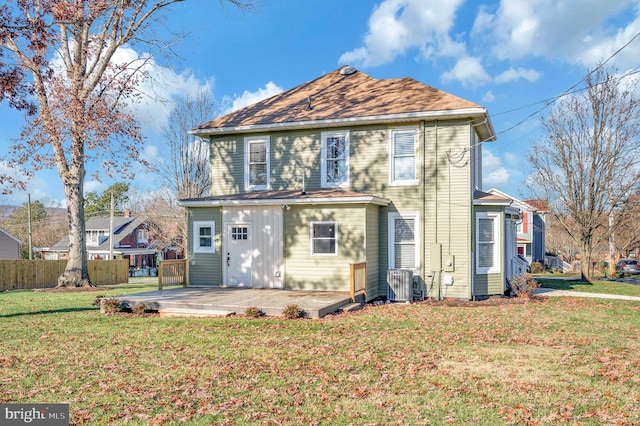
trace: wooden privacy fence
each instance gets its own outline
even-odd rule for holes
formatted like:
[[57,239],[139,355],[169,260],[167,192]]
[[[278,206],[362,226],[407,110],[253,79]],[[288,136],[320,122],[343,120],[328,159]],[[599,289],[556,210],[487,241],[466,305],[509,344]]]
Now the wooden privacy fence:
[[367,262],[360,262],[358,263],[350,263],[350,285],[351,301],[354,302],[358,296],[362,295],[364,298],[363,302],[366,301],[367,272]]
[[[20,289],[51,288],[56,287],[58,278],[66,268],[67,260],[0,260],[0,291]],[[125,259],[120,260],[88,260],[89,277],[94,285],[110,285],[128,282],[129,261]]]
[[175,285],[179,284],[186,286],[187,281],[186,274],[187,259],[179,259],[177,260],[164,260],[159,262],[158,273],[158,289],[162,290],[164,285]]

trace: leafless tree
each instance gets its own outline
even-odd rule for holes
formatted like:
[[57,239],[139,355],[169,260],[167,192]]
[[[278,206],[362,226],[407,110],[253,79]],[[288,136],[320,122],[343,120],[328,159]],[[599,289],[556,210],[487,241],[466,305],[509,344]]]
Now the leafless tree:
[[210,92],[205,89],[194,95],[188,95],[177,97],[173,102],[173,107],[166,124],[162,128],[164,161],[158,165],[158,171],[162,178],[163,184],[173,192],[178,199],[201,197],[209,191],[210,185],[209,162],[209,144],[189,134],[190,130],[196,126],[214,118],[214,103]]
[[[63,183],[67,204],[70,243],[68,265],[58,281],[58,286],[76,286],[91,285],[87,265],[83,192],[87,161],[100,160],[107,173],[117,172],[131,178],[132,161],[146,164],[140,153],[142,137],[138,123],[126,105],[137,99],[136,88],[145,77],[141,66],[149,57],[133,63],[113,63],[118,49],[126,44],[145,43],[146,49],[164,44],[145,39],[145,30],[149,29],[163,10],[184,0],[140,0],[135,2],[118,0],[12,0],[0,5],[0,101],[6,99],[12,107],[27,111],[27,124],[19,142],[14,146],[11,155],[15,167],[30,165],[22,170],[36,170],[43,167],[56,167]],[[241,7],[250,6],[253,0],[226,0]],[[11,176],[3,176],[0,181],[25,185]]]
[[557,220],[580,247],[581,255],[581,275],[588,280],[593,250],[607,233],[603,228],[607,223],[608,214],[621,200],[629,194],[640,179],[640,144],[638,138],[638,130],[640,122],[640,101],[637,82],[616,77],[610,69],[599,66],[585,77],[586,90],[582,95],[566,96],[561,99],[552,112],[542,118],[542,125],[545,131],[545,137],[533,146],[530,156],[535,176],[528,182],[529,190],[550,201],[550,207]]

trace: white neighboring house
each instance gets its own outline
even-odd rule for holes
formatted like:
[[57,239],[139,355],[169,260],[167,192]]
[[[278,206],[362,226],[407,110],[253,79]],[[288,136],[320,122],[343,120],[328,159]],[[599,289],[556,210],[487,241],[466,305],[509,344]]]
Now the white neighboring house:
[[546,264],[545,258],[546,248],[546,214],[549,212],[547,200],[520,200],[499,190],[492,188],[486,192],[512,199],[512,206],[518,208],[521,213],[521,219],[517,224],[517,254],[525,258],[530,265],[533,262],[540,262],[544,267]]
[[7,260],[20,259],[20,246],[22,243],[19,239],[4,229],[0,228],[0,259]]

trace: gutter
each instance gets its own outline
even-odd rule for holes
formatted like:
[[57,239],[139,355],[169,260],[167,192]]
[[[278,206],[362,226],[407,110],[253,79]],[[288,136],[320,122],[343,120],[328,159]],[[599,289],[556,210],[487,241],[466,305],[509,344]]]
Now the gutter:
[[372,116],[318,120],[310,120],[290,122],[221,127],[189,130],[189,134],[202,137],[210,137],[220,135],[227,135],[243,133],[257,133],[269,131],[278,131],[311,128],[317,128],[336,127],[342,125],[367,125],[381,123],[385,124],[433,119],[450,119],[476,117],[484,119],[475,126],[484,127],[486,136],[483,141],[492,141],[496,139],[495,132],[487,112],[486,108],[466,108],[468,109],[447,110],[378,115]]
[[184,207],[214,207],[237,206],[257,206],[280,205],[295,205],[344,204],[360,204],[364,203],[382,206],[386,206],[390,204],[390,200],[385,199],[373,196],[365,196],[361,197],[325,197],[298,199],[285,198],[263,199],[250,199],[230,200],[218,199],[212,200],[208,199],[186,200],[179,200],[177,204]]

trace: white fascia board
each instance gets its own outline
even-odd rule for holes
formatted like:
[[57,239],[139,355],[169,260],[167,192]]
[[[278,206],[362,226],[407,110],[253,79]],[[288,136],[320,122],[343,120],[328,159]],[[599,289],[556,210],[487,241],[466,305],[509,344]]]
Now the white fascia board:
[[189,131],[189,134],[202,137],[221,135],[244,133],[256,133],[260,132],[290,130],[305,128],[333,127],[347,125],[366,125],[380,123],[389,123],[406,122],[429,119],[438,119],[445,118],[449,119],[475,117],[484,119],[487,131],[490,135],[489,141],[495,140],[495,132],[489,117],[485,108],[467,108],[467,109],[433,111],[394,114],[389,114],[365,117],[361,117],[291,122],[216,128]]
[[511,204],[511,200],[473,200],[473,205],[478,206],[502,206],[509,207]]
[[382,206],[387,206],[391,201],[373,196],[363,196],[361,197],[330,197],[318,198],[296,199],[266,199],[244,200],[202,200],[180,201],[177,204],[184,207],[215,207],[238,206],[280,205],[296,205],[345,204],[362,204],[364,203]]

